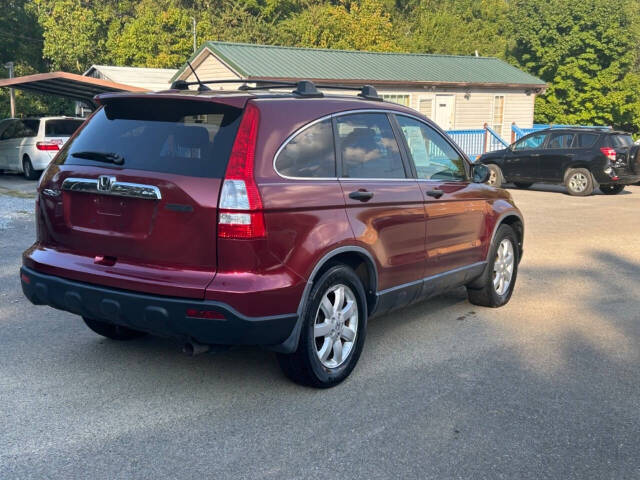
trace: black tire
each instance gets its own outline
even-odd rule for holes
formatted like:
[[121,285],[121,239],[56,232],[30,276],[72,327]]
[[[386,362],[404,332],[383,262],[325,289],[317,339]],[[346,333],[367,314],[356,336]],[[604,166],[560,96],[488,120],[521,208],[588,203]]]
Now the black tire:
[[522,189],[526,189],[530,188],[533,184],[534,183],[522,182],[514,182],[514,184],[517,188]]
[[608,195],[615,195],[620,193],[624,190],[625,186],[620,184],[617,184],[613,185],[600,185],[600,189],[603,194]]
[[593,178],[589,170],[582,168],[578,168],[574,169],[569,169],[565,175],[565,186],[567,187],[569,195],[578,196],[588,196],[592,194],[594,189],[594,185]]
[[37,180],[39,177],[41,172],[33,169],[33,166],[29,157],[25,155],[22,162],[23,168],[23,174],[26,179],[31,180]]
[[489,185],[499,188],[501,187],[503,182],[504,182],[504,178],[500,167],[494,164],[486,164],[489,170],[489,179],[486,183]]
[[[496,308],[504,305],[509,302],[514,289],[517,277],[520,254],[518,247],[517,237],[513,229],[507,225],[501,225],[497,231],[492,244],[490,248],[489,259],[488,263],[481,277],[475,280],[472,284],[467,286],[468,299],[472,304],[487,307]],[[497,291],[494,285],[494,268],[498,254],[498,248],[505,239],[510,240],[513,250],[513,267],[510,282],[505,292],[501,294]]]
[[[351,268],[341,264],[330,267],[314,284],[306,303],[303,314],[301,331],[297,350],[291,354],[278,354],[277,358],[282,369],[286,376],[297,383],[318,388],[327,388],[335,386],[348,377],[357,363],[363,348],[366,336],[367,316],[366,296],[363,286],[359,278]],[[317,337],[313,334],[317,318],[320,318],[320,304],[326,293],[340,285],[348,287],[355,300],[358,315],[355,338],[345,360],[334,368],[327,367],[320,360],[318,350],[321,337]],[[330,354],[332,356],[336,353],[332,350]]]
[[131,329],[127,327],[111,324],[101,321],[84,317],[83,318],[84,322],[91,330],[100,335],[113,340],[130,340],[142,337],[146,335],[146,332]]

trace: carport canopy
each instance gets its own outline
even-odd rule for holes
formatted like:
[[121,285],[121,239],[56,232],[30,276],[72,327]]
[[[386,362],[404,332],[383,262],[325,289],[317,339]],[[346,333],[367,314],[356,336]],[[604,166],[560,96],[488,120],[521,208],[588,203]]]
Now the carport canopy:
[[59,96],[83,102],[90,106],[95,107],[94,96],[101,93],[129,91],[134,92],[145,92],[147,89],[96,78],[65,72],[51,72],[18,77],[7,79],[0,79],[0,87],[6,87]]

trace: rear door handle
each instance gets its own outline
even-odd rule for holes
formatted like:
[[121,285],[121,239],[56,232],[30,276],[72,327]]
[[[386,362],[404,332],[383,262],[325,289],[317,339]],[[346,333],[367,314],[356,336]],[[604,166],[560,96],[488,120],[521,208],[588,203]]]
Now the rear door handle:
[[365,190],[359,190],[349,193],[349,198],[363,202],[369,201],[374,195],[374,193],[373,192],[369,192]]
[[427,195],[433,197],[437,199],[441,197],[445,192],[443,190],[437,189],[433,189],[426,192]]

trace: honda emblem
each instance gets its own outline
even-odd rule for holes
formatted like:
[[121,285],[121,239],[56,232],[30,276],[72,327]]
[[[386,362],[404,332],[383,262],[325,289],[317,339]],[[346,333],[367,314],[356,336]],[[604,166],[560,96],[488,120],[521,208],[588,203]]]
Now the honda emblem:
[[99,191],[110,191],[112,187],[116,180],[116,177],[112,176],[105,175],[101,175],[100,177],[99,175],[97,187]]

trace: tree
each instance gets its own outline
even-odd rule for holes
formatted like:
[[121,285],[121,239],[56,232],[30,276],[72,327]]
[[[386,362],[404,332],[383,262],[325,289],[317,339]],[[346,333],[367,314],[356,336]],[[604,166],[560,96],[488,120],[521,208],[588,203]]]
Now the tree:
[[32,10],[36,15],[43,30],[44,43],[43,54],[44,58],[50,61],[52,68],[77,73],[81,73],[92,64],[101,63],[105,56],[106,33],[110,16],[107,8],[99,8],[91,2],[79,0],[33,0]]
[[369,0],[353,1],[341,0],[336,4],[327,3],[312,5],[307,9],[283,21],[279,25],[281,42],[287,45],[309,47],[382,51],[392,51],[397,49],[390,14],[385,8],[384,3],[379,0]]
[[505,0],[427,0],[420,2],[401,2],[396,8],[397,16],[393,23],[397,25],[398,41],[403,49],[415,52],[472,55],[477,51],[482,55],[504,57],[507,49],[507,38],[505,33],[509,3]]
[[640,92],[637,87],[640,82],[637,71],[637,46],[640,40],[638,21],[637,2],[628,0],[517,0],[510,13],[514,43],[510,53],[520,66],[550,83],[547,93],[536,100],[536,121],[546,123],[613,125],[630,129],[635,132],[640,131],[637,113],[640,107]]

